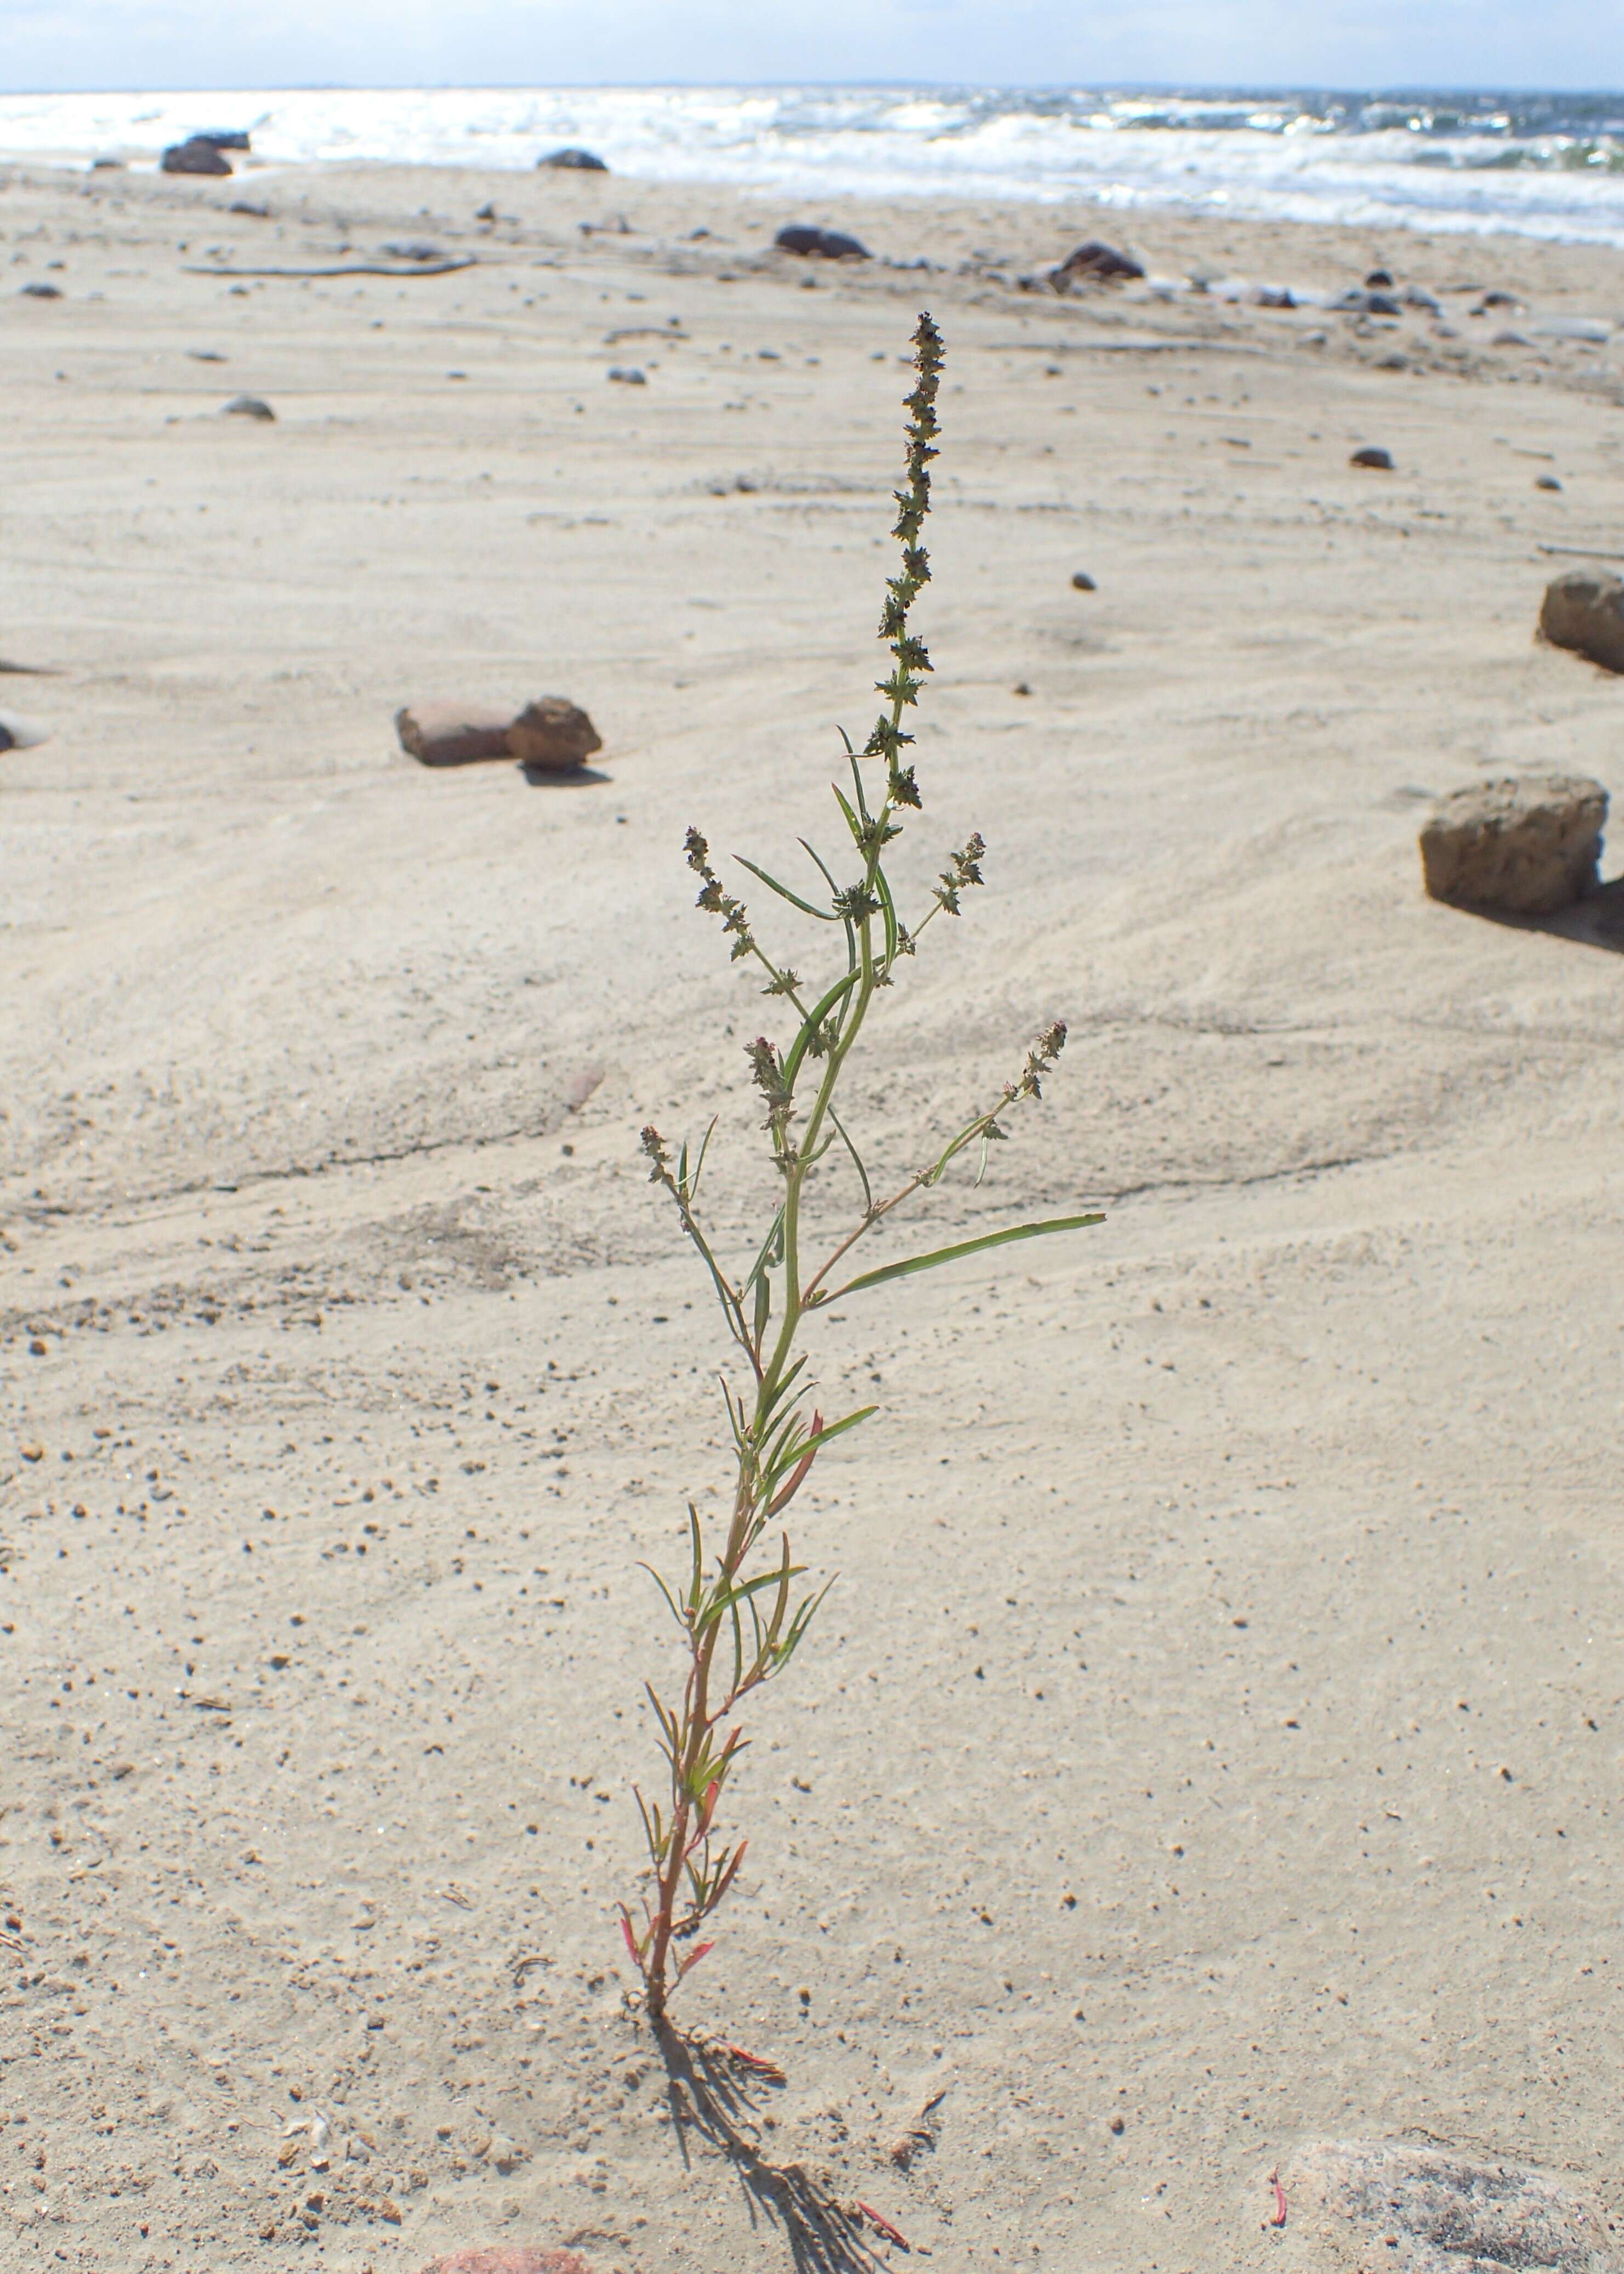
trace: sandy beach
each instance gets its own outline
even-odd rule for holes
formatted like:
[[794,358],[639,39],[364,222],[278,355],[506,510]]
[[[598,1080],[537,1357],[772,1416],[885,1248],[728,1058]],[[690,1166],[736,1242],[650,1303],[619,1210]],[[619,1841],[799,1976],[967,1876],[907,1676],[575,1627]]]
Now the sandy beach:
[[[332,169],[198,183],[14,166],[0,176],[0,700],[51,736],[0,754],[0,1355],[10,1416],[0,1453],[1,2263],[117,2274],[410,2274],[459,2244],[570,2246],[598,2274],[726,2274],[863,2265],[823,2208],[871,2205],[914,2248],[864,2230],[883,2263],[1303,2274],[1341,2263],[1308,2218],[1274,2226],[1271,2175],[1308,2138],[1425,2140],[1565,2173],[1624,2221],[1624,1659],[1620,1414],[1624,908],[1614,892],[1546,926],[1487,922],[1424,899],[1415,836],[1433,797],[1487,775],[1555,765],[1624,790],[1620,682],[1533,636],[1548,576],[1624,548],[1623,367],[1575,319],[1620,315],[1620,257],[1591,248],[1032,207],[787,202],[590,176]],[[677,1663],[640,1561],[680,1555],[684,1500],[727,1487],[720,1328],[635,1144],[719,1125],[713,1180],[723,1234],[743,1248],[771,1197],[742,1049],[764,1012],[693,901],[684,828],[774,866],[801,831],[827,840],[839,727],[867,732],[912,326],[928,306],[947,340],[918,762],[926,809],[900,864],[922,898],[950,847],[985,833],[987,888],[879,1008],[852,1114],[902,1173],[1060,1017],[1072,1037],[1058,1073],[980,1185],[949,1178],[917,1220],[943,1240],[1099,1203],[1105,1224],[874,1294],[819,1326],[825,1396],[883,1410],[807,1487],[799,1542],[838,1584],[734,1788],[749,1864],[680,2018],[783,2067],[781,2088],[732,2072],[731,2140],[669,2078],[636,2014],[614,1913],[642,1853],[630,1791],[653,1752],[642,1682]],[[514,704],[551,692],[585,706],[605,745],[584,779],[532,783],[508,764],[430,772],[397,747],[396,707],[438,694]],[[1020,285],[1094,235],[1134,247],[1151,275],[1340,292],[1379,264],[1440,302],[1387,319],[1137,284],[1062,297]],[[813,263],[771,250],[790,219],[853,230],[876,260]],[[380,264],[408,240],[475,264],[432,276],[254,275]]]

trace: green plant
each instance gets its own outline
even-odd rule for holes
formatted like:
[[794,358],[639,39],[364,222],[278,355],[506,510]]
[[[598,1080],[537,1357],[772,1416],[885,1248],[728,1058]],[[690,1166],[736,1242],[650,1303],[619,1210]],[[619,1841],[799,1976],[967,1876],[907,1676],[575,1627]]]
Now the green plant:
[[[930,574],[920,538],[929,509],[942,342],[928,313],[914,333],[915,385],[907,400],[907,481],[897,493],[900,570],[889,580],[879,629],[894,661],[879,689],[886,702],[861,755],[846,742],[853,795],[834,790],[858,873],[845,885],[802,839],[830,897],[820,906],[740,855],[741,865],[797,911],[839,930],[846,967],[827,988],[814,988],[763,947],[743,903],[723,887],[700,832],[688,830],[686,857],[703,884],[697,904],[720,917],[735,961],[752,961],[766,974],[765,995],[786,1002],[799,1023],[786,1049],[761,1035],[747,1047],[782,1194],[749,1269],[739,1278],[725,1269],[695,1211],[710,1131],[692,1160],[684,1143],[674,1163],[658,1129],[642,1132],[651,1178],[671,1194],[749,1373],[741,1390],[722,1380],[736,1462],[731,1514],[719,1550],[709,1549],[696,1505],[688,1503],[689,1569],[678,1585],[654,1576],[682,1638],[688,1660],[680,1705],[671,1706],[648,1684],[670,1779],[666,1803],[639,1802],[651,1872],[639,1924],[620,1906],[626,1943],[643,1976],[650,2014],[662,2020],[670,1992],[713,1946],[693,1939],[736,1879],[747,1845],[720,1839],[718,1811],[746,1741],[735,1717],[742,1702],[789,1664],[828,1590],[799,1592],[806,1570],[777,1525],[824,1448],[871,1415],[872,1405],[826,1423],[814,1403],[801,1339],[808,1321],[836,1301],[1009,1242],[1099,1224],[1097,1213],[1019,1225],[839,1278],[853,1247],[913,1195],[933,1186],[967,1148],[979,1147],[981,1168],[1009,1108],[1036,1097],[1066,1038],[1063,1023],[1047,1028],[992,1104],[971,1117],[931,1162],[883,1200],[835,1106],[836,1094],[874,1001],[937,915],[959,915],[964,893],[982,883],[979,834],[950,856],[921,920],[911,931],[901,923],[882,857],[921,800],[903,722],[931,667],[925,644],[910,630],[910,609]],[[814,1176],[827,1160],[847,1162],[861,1191],[855,1222],[811,1264],[808,1197]],[[883,790],[871,801],[864,765],[883,767]],[[771,1525],[775,1545],[758,1555]]]

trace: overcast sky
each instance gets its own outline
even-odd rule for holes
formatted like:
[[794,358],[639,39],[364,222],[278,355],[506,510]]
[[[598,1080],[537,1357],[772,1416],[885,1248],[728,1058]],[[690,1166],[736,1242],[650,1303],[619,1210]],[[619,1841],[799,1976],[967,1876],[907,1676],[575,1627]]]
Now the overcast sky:
[[917,80],[1086,85],[1103,82],[1255,86],[1605,88],[1624,81],[1624,0],[0,0],[0,90],[283,87],[316,84],[390,85]]

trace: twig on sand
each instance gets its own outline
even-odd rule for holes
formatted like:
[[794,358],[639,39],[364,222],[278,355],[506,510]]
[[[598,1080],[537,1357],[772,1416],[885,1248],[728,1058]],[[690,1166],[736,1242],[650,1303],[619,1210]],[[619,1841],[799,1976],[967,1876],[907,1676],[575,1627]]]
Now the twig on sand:
[[471,255],[433,262],[396,266],[372,263],[318,267],[246,267],[184,264],[184,273],[233,279],[244,277],[337,278],[359,275],[373,275],[403,278],[444,275],[477,265],[477,257]]
[[1536,547],[1539,553],[1545,555],[1558,555],[1586,559],[1624,560],[1624,553],[1610,552],[1598,547],[1587,547],[1541,543]]

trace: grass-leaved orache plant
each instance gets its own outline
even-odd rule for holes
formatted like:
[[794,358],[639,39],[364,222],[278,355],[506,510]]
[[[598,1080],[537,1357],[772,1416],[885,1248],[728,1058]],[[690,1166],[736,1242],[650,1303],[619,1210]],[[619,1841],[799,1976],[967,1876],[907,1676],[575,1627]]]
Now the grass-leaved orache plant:
[[[721,1833],[722,1802],[746,1742],[738,1717],[745,1700],[786,1668],[828,1592],[801,1588],[806,1570],[778,1524],[824,1448],[870,1416],[872,1405],[826,1422],[814,1402],[801,1338],[808,1320],[836,1301],[1003,1244],[1099,1224],[1098,1213],[1025,1224],[850,1275],[852,1253],[867,1234],[973,1148],[985,1159],[1011,1109],[1036,1098],[1066,1039],[1058,1021],[1034,1043],[1020,1074],[967,1119],[935,1158],[882,1198],[836,1107],[836,1097],[878,990],[891,985],[936,916],[959,914],[964,894],[981,883],[982,839],[974,834],[949,859],[920,922],[910,930],[900,919],[883,859],[921,797],[903,722],[931,667],[925,645],[910,629],[910,609],[930,574],[921,537],[928,512],[943,342],[928,313],[914,333],[915,385],[908,399],[906,483],[897,493],[900,568],[888,582],[879,630],[893,658],[880,715],[861,754],[846,743],[852,789],[833,789],[846,833],[846,882],[802,840],[823,886],[796,892],[742,855],[740,864],[795,910],[829,924],[846,953],[831,984],[808,983],[763,946],[742,901],[724,887],[699,832],[688,830],[687,860],[703,883],[697,905],[719,917],[734,961],[756,965],[798,1023],[786,1047],[760,1035],[747,1050],[780,1187],[771,1222],[742,1276],[725,1267],[696,1211],[708,1135],[692,1159],[685,1143],[674,1162],[657,1128],[643,1129],[642,1147],[703,1263],[746,1373],[722,1385],[737,1465],[726,1535],[710,1540],[695,1504],[688,1503],[689,1562],[680,1579],[655,1577],[681,1637],[688,1663],[680,1704],[671,1705],[648,1685],[669,1778],[665,1798],[638,1797],[650,1867],[638,1918],[620,1906],[626,1944],[643,1977],[650,2015],[660,2022],[672,1990],[712,1946],[695,1938],[738,1877],[747,1845]],[[823,1166],[845,1163],[861,1198],[848,1230],[818,1242],[807,1216],[809,1189]]]

